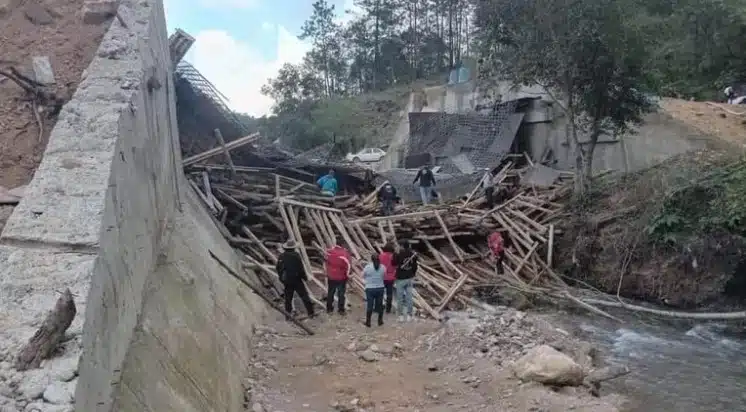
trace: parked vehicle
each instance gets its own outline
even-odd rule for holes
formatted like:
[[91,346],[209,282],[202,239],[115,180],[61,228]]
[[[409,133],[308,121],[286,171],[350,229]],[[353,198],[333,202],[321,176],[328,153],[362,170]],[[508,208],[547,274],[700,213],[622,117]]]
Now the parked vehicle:
[[348,153],[346,156],[346,160],[356,163],[363,162],[375,162],[379,161],[386,155],[385,151],[379,148],[365,148],[356,153]]

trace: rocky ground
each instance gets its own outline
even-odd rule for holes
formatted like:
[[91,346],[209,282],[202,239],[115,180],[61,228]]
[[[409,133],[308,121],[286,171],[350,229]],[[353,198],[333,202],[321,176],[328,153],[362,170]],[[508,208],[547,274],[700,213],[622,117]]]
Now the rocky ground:
[[74,412],[73,401],[78,372],[78,364],[80,349],[80,331],[69,332],[64,343],[58,350],[57,356],[43,362],[41,368],[23,372],[19,372],[14,369],[13,364],[18,347],[6,347],[0,348],[0,412]]
[[[366,328],[361,322],[361,312],[354,312],[346,317],[335,315],[307,321],[318,331],[314,337],[305,336],[289,323],[279,320],[259,329],[250,379],[246,381],[248,410],[272,412],[281,411],[506,411],[564,412],[568,411],[609,412],[622,410],[626,400],[615,394],[595,398],[585,386],[544,385],[533,381],[545,379],[579,378],[600,367],[600,359],[592,347],[575,339],[567,332],[553,327],[539,317],[499,306],[493,313],[451,313],[444,323],[421,319],[408,323],[400,323],[390,316],[383,327]],[[552,366],[540,365],[541,359],[531,357],[540,348],[552,352],[568,364],[569,369],[552,371]],[[528,381],[518,380],[516,372]]]

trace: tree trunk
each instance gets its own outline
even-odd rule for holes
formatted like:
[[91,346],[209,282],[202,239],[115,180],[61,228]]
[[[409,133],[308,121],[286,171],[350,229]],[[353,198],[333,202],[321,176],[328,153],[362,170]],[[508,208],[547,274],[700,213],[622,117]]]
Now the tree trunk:
[[380,0],[376,2],[375,13],[374,43],[373,86],[373,90],[378,90],[378,76],[380,69],[380,23],[379,19],[380,13]]
[[72,294],[70,289],[66,289],[57,301],[53,310],[49,312],[41,326],[27,344],[22,348],[17,357],[15,364],[15,368],[20,371],[24,371],[33,368],[39,368],[41,364],[42,360],[49,358],[62,341],[66,331],[70,326],[76,314],[76,308]]

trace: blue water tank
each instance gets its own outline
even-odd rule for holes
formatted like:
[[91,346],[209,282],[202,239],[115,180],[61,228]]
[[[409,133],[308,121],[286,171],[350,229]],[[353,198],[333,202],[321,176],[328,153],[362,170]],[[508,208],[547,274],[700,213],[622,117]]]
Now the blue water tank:
[[464,83],[469,81],[470,73],[469,69],[466,67],[462,66],[458,71],[458,83]]

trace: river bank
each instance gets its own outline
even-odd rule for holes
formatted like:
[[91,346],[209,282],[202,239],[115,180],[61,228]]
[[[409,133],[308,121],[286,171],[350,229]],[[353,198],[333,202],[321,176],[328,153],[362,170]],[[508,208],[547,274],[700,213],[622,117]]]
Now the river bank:
[[732,323],[714,322],[671,321],[619,310],[611,310],[611,314],[621,319],[622,323],[604,318],[576,312],[546,314],[550,321],[567,329],[580,339],[587,341],[599,349],[609,364],[624,364],[630,368],[631,374],[611,382],[603,390],[624,393],[630,399],[625,408],[630,412],[667,412],[676,410],[705,412],[746,411],[746,338],[730,333]]
[[538,316],[504,307],[495,307],[493,312],[449,312],[443,322],[420,318],[410,323],[398,323],[393,315],[388,317],[385,325],[368,329],[362,324],[362,308],[353,309],[346,317],[332,315],[309,321],[318,333],[314,336],[304,336],[289,324],[279,319],[270,322],[258,332],[257,352],[251,364],[251,377],[247,381],[247,408],[253,411],[438,411],[551,411],[622,412],[627,401],[623,396],[607,392],[601,397],[594,397],[586,386],[554,387],[516,379],[514,362],[540,345],[550,345],[570,357],[587,372],[601,368],[594,346],[583,342]]

